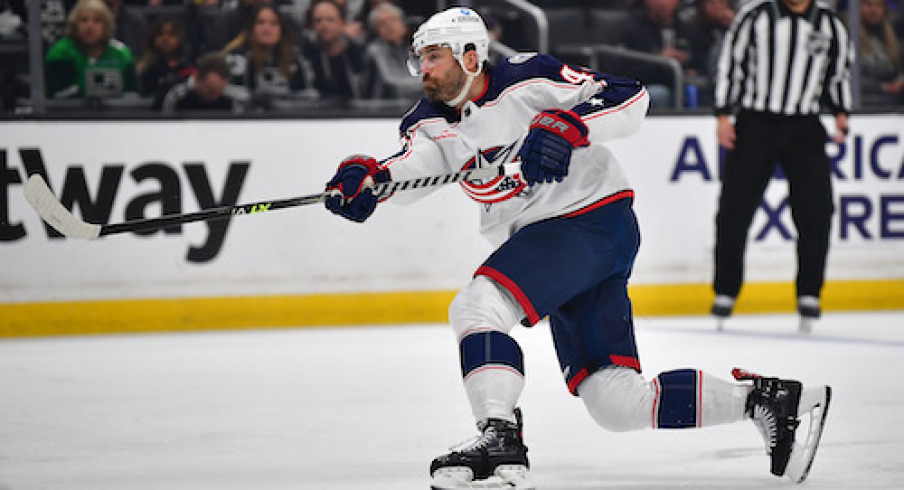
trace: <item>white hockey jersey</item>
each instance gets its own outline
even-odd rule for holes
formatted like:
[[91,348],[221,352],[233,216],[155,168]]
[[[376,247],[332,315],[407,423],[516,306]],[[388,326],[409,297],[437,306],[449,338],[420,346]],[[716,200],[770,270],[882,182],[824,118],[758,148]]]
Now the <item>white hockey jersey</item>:
[[[459,171],[468,168],[502,164],[514,161],[531,120],[539,112],[546,109],[573,109],[588,126],[590,145],[574,150],[568,174],[562,182],[543,183],[527,186],[521,175],[497,177],[487,181],[461,182],[466,194],[481,204],[481,233],[496,247],[524,226],[545,219],[566,215],[618,194],[630,193],[629,184],[615,156],[602,144],[606,141],[630,135],[637,131],[648,110],[649,98],[643,86],[635,80],[596,73],[571,67],[548,55],[520,54],[501,63],[489,72],[486,90],[477,98],[467,102],[460,112],[441,104],[423,99],[406,114],[400,126],[403,149],[380,163],[388,169],[393,180],[404,180]],[[391,200],[405,202],[424,195],[416,191],[394,195]]]

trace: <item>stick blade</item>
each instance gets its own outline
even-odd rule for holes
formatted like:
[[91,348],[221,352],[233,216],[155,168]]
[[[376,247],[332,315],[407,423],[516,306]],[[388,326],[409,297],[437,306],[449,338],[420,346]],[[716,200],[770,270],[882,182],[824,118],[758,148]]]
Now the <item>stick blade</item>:
[[61,204],[52,192],[44,179],[39,174],[33,174],[28,180],[24,188],[24,194],[27,201],[42,219],[67,238],[88,239],[96,239],[100,234],[101,226],[87,223],[75,216]]

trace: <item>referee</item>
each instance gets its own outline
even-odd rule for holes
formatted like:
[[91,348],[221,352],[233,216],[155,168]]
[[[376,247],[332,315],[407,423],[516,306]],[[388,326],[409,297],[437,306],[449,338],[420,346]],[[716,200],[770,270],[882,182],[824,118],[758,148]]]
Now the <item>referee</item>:
[[830,163],[824,147],[829,137],[818,117],[824,106],[835,116],[836,133],[832,139],[841,144],[848,131],[848,115],[851,105],[849,69],[855,55],[847,30],[835,12],[814,0],[753,0],[739,12],[725,38],[719,61],[715,90],[715,108],[718,142],[728,150],[722,177],[722,186],[716,220],[716,236],[714,288],[716,295],[712,310],[720,329],[725,318],[730,316],[743,282],[746,241],[752,219],[778,162],[789,182],[791,213],[798,235],[797,248],[798,266],[796,288],[801,331],[809,332],[813,320],[820,316],[820,295],[823,284],[833,208]]

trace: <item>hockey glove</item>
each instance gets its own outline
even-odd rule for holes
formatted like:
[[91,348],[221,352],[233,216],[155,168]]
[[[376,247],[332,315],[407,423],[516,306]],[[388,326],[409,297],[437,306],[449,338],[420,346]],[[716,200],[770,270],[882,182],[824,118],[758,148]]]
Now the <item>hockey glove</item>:
[[522,173],[529,186],[539,182],[561,182],[567,174],[572,152],[576,148],[589,145],[587,127],[575,112],[558,109],[551,109],[540,112],[533,120],[529,128],[529,132],[519,153],[522,160]]
[[389,181],[389,170],[379,168],[377,161],[370,156],[362,155],[352,155],[342,161],[335,176],[326,184],[326,190],[329,195],[325,200],[325,206],[332,212],[355,222],[363,222],[373,213],[379,198],[373,194],[372,188],[373,184]]

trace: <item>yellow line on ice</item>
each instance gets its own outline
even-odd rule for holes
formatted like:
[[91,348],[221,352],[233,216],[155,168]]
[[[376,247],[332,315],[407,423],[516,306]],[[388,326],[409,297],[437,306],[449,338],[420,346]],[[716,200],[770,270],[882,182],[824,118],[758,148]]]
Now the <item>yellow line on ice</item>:
[[[0,337],[10,337],[236,329],[416,323],[441,323],[446,321],[448,305],[454,296],[455,291],[416,291],[363,293],[161,299],[142,299],[0,304]],[[636,316],[707,315],[713,295],[709,284],[630,285],[630,292]],[[823,293],[823,309],[827,311],[904,309],[904,280],[865,281],[828,281]],[[795,308],[794,287],[789,283],[747,283],[736,305],[736,313],[792,312]]]

